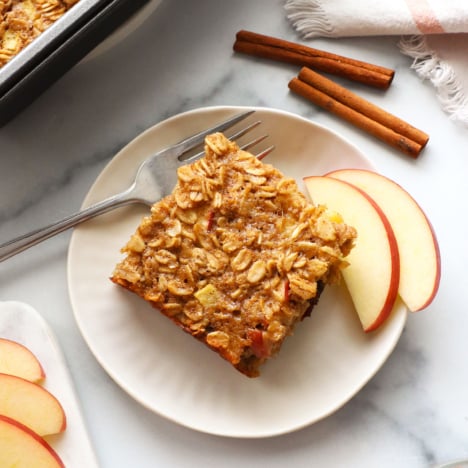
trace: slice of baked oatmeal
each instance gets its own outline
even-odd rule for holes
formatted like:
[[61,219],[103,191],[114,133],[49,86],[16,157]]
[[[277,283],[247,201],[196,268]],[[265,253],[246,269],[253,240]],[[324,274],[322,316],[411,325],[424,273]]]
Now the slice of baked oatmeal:
[[217,352],[241,372],[250,377],[258,376],[260,365],[278,352],[285,338],[292,333],[295,324],[306,316],[316,302],[324,285],[338,281],[340,269],[346,266],[345,256],[349,253],[356,235],[355,230],[327,212],[325,207],[312,205],[299,190],[294,180],[285,177],[271,165],[265,164],[227,139],[222,133],[207,136],[205,143],[205,156],[197,162],[179,168],[177,184],[172,194],[153,205],[150,215],[144,218],[134,234],[122,250],[127,255],[116,267],[111,278],[114,282],[136,293],[171,319],[184,330]]

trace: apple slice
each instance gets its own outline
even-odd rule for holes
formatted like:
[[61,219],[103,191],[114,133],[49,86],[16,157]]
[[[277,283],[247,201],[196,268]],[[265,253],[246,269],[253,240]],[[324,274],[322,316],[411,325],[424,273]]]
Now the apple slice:
[[15,341],[9,340],[4,338],[0,338],[0,373],[4,373],[21,377],[32,382],[39,382],[45,378],[45,373],[37,357],[25,346]]
[[441,272],[440,251],[435,233],[426,215],[411,195],[398,184],[384,176],[368,170],[352,169],[345,169],[332,172],[326,175],[349,182],[363,190],[377,202],[384,212],[392,226],[398,245],[400,256],[400,274],[399,295],[411,311],[418,311],[427,307],[433,300],[438,290]]
[[66,426],[66,417],[60,402],[51,393],[41,386],[35,383],[30,382],[22,378],[6,374],[0,374],[0,414],[7,416],[20,422],[41,436],[59,433],[65,430]]
[[346,223],[355,227],[357,231],[355,246],[347,258],[349,266],[343,270],[343,277],[362,325],[365,332],[369,332],[378,328],[390,314],[398,294],[399,274],[400,270],[398,249],[395,237],[389,222],[375,201],[359,189],[348,183],[329,177],[312,176],[304,178],[305,185],[313,202],[317,204],[325,205],[331,210],[338,212],[342,215]]
[[0,414],[0,466],[5,467],[28,468],[64,468],[65,466],[58,455],[45,440],[30,429],[17,421]]

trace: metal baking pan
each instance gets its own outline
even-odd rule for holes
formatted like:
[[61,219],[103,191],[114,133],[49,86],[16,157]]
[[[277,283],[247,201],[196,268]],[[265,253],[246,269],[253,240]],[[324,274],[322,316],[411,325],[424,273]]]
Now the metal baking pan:
[[0,127],[8,122],[35,99],[48,87],[59,78],[141,7],[149,0],[80,0],[77,4],[53,24],[16,56],[0,69]]

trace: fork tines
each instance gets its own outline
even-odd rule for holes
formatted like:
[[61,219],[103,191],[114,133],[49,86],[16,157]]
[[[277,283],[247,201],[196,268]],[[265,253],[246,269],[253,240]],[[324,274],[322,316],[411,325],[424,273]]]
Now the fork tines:
[[[237,140],[253,130],[263,122],[260,119],[251,123],[239,130],[232,134],[227,136],[231,141],[237,141]],[[244,144],[239,144],[240,148],[246,151],[250,150],[252,148],[270,136],[268,134],[264,134]],[[204,155],[204,150],[194,155],[183,158],[179,158],[183,161],[189,163],[200,158]],[[262,159],[274,150],[274,146],[272,145],[256,154],[259,159]],[[251,115],[254,111],[251,111],[251,112],[243,114],[234,117],[236,120],[231,126],[235,125],[241,120]],[[242,118],[238,117],[242,116]]]

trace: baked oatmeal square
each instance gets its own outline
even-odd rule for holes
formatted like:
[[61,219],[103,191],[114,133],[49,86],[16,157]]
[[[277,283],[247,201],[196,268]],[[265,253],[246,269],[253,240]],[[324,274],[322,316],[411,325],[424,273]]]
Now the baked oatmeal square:
[[138,295],[160,311],[185,331],[204,343],[233,365],[237,370],[250,377],[258,376],[260,366],[279,351],[285,338],[293,333],[295,325],[310,313],[325,285],[339,281],[341,269],[347,265],[345,258],[352,247],[357,232],[342,221],[338,215],[329,213],[325,207],[312,205],[299,190],[295,181],[286,177],[272,166],[259,160],[220,133],[206,137],[204,158],[178,169],[178,181],[172,193],[153,205],[150,215],[145,217],[122,251],[126,256],[115,268],[111,280]]

